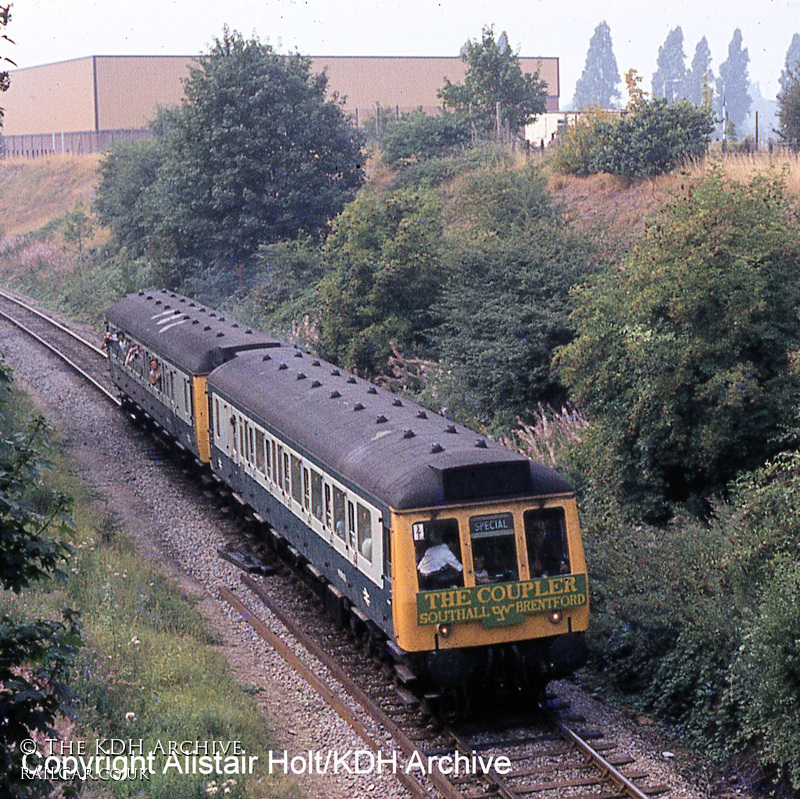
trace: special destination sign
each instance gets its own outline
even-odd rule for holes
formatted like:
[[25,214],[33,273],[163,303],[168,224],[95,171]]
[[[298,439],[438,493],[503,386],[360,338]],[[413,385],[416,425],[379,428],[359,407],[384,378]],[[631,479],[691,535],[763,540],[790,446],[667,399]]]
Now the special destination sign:
[[587,580],[584,574],[540,578],[525,581],[421,592],[417,594],[418,625],[448,624],[473,621],[482,621],[484,627],[518,624],[525,620],[526,615],[560,610],[564,611],[587,605]]

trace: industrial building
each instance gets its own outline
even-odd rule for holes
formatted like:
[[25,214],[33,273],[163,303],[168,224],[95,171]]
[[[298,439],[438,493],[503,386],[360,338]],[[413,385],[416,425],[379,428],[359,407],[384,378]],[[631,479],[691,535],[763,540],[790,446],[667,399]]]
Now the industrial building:
[[[8,154],[34,155],[55,152],[81,153],[102,150],[118,139],[143,137],[158,107],[178,104],[183,96],[183,82],[195,57],[185,56],[90,56],[83,58],[11,71],[11,88],[1,97],[4,110],[2,141]],[[448,77],[453,84],[463,82],[466,66],[458,57],[385,57],[333,56],[311,58],[313,72],[326,72],[329,80],[328,89],[345,99],[345,108],[357,126],[362,126],[378,106],[402,113],[420,109],[433,114],[441,107],[436,94]],[[523,71],[532,74],[537,71],[548,87],[547,112],[558,111],[560,87],[558,58],[519,58]]]

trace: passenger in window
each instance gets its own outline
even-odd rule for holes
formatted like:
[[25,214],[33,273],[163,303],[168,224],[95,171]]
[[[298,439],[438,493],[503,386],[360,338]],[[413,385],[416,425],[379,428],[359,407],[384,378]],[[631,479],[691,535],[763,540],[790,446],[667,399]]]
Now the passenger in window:
[[126,367],[130,367],[140,356],[141,352],[138,344],[134,344],[128,351],[125,357],[124,364]]
[[372,560],[372,537],[365,537],[361,543],[360,550],[362,556],[366,559],[370,561]]
[[162,375],[161,366],[156,358],[151,358],[150,363],[149,384],[158,390],[161,390],[161,381]]
[[483,558],[477,556],[474,561],[474,573],[476,586],[477,585],[490,583],[490,577]]
[[539,551],[539,558],[543,571],[546,576],[569,573],[569,567],[565,558],[563,544],[563,538],[560,530],[556,530],[551,527],[546,527]]
[[120,334],[116,331],[106,333],[101,348],[111,357],[119,357],[120,353]]
[[463,571],[463,566],[449,545],[443,541],[440,535],[434,533],[431,544],[427,549],[418,564],[418,571],[421,578],[421,589],[426,590],[432,588],[443,588],[462,583],[460,576]]

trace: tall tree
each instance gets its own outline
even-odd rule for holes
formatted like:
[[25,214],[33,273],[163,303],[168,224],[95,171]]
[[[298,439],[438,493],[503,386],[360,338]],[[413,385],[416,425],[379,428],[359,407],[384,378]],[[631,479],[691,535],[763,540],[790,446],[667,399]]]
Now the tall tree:
[[711,53],[707,40],[704,35],[696,46],[695,53],[685,79],[685,96],[689,101],[698,106],[704,102],[704,92],[710,90],[714,85],[714,78],[711,66]]
[[797,74],[800,64],[800,34],[795,33],[792,38],[791,42],[786,55],[785,64],[780,76],[779,81],[781,88],[781,92],[785,92],[789,84],[791,74]]
[[720,66],[720,75],[717,81],[718,109],[721,113],[724,109],[728,119],[732,122],[736,131],[741,131],[751,106],[751,99],[748,93],[749,78],[748,71],[749,55],[747,49],[742,47],[743,39],[741,30],[737,28],[734,33],[728,49],[728,58]]
[[583,72],[576,84],[573,105],[577,108],[588,108],[592,106],[607,108],[612,105],[612,101],[621,98],[617,86],[621,80],[613,50],[610,27],[604,20],[596,28],[591,38]]
[[778,108],[779,134],[782,140],[788,144],[796,152],[800,143],[800,73],[789,71],[785,86],[777,96]]
[[679,26],[670,31],[664,43],[659,49],[657,61],[657,69],[653,76],[652,83],[652,96],[669,100],[675,100],[685,95],[685,82],[686,78],[685,57],[683,46],[684,37],[681,27]]
[[453,84],[447,77],[437,94],[442,101],[444,108],[468,116],[477,129],[485,135],[490,134],[496,124],[496,105],[500,102],[503,120],[507,120],[511,130],[516,132],[546,110],[545,102],[547,94],[546,84],[539,77],[538,72],[533,75],[523,73],[518,56],[510,47],[504,31],[496,42],[493,27],[483,27],[481,41],[470,40],[462,47],[461,60],[468,66],[463,84]]
[[155,179],[141,198],[137,191],[119,191],[114,181],[104,182],[114,171],[104,172],[99,194],[112,190],[116,197],[104,207],[125,212],[125,199],[136,203],[136,218],[152,248],[147,252],[160,262],[159,270],[166,282],[175,285],[184,277],[214,267],[218,273],[243,275],[250,267],[260,245],[307,235],[321,238],[328,232],[329,221],[341,211],[363,182],[360,134],[350,125],[337,98],[327,99],[327,76],[312,73],[310,60],[298,54],[281,55],[255,38],[248,40],[226,28],[209,52],[190,70],[181,107],[164,115],[155,130],[164,146],[156,152],[147,151],[148,169],[136,170],[123,158],[118,163],[140,182],[155,165]]

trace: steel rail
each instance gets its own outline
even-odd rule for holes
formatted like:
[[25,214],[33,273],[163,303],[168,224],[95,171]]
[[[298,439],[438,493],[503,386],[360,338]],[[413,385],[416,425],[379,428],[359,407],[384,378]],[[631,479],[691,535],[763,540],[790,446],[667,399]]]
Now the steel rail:
[[[421,750],[396,723],[330,656],[322,647],[303,631],[299,624],[275,604],[261,585],[248,575],[240,575],[241,582],[256,594],[265,607],[285,626],[290,633],[311,655],[324,664],[332,675],[373,720],[384,728],[392,737],[406,756],[421,754]],[[442,775],[434,771],[426,775],[428,779],[446,799],[462,799],[463,795]]]
[[[108,399],[118,407],[122,405],[121,400],[115,395],[109,391],[77,364],[68,356],[42,337],[30,329],[23,323],[3,311],[0,311],[0,316],[21,330],[27,335],[35,340],[54,354],[68,365],[82,377],[92,384],[96,388]],[[38,314],[43,318],[49,322],[51,321],[43,314]],[[54,323],[54,326],[59,327],[58,323]],[[81,340],[84,344],[88,343]]]
[[[359,736],[375,752],[379,754],[383,751],[381,746],[329,686],[274,633],[262,619],[252,613],[231,590],[223,586],[220,590],[220,597],[233,607],[256,632],[265,641],[294,669]],[[402,769],[395,770],[394,774],[413,795],[421,798],[431,796],[420,782]],[[339,677],[330,666],[329,657],[321,660],[338,681]]]
[[91,342],[85,339],[77,333],[36,308],[23,301],[19,298],[9,293],[7,289],[0,288],[0,297],[10,301],[41,318],[87,347],[103,358],[107,358],[107,353]]
[[633,799],[651,799],[648,795],[639,788],[606,759],[585,740],[579,735],[560,721],[554,713],[546,708],[541,709],[559,731],[561,735],[575,746],[598,768],[626,794]]

